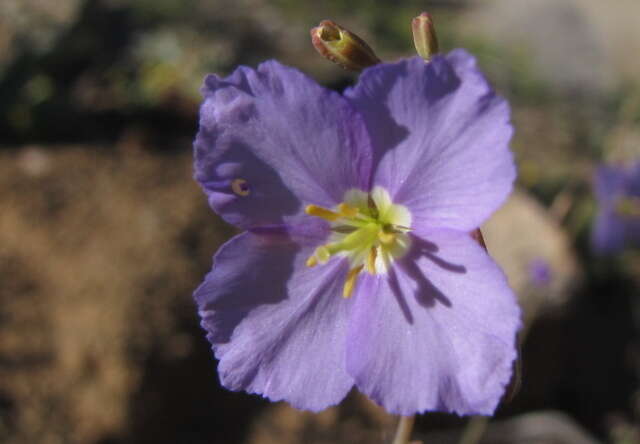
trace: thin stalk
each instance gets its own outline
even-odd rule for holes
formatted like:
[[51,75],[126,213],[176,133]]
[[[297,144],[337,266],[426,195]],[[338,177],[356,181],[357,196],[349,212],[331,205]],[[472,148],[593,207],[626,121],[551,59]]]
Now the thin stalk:
[[484,416],[475,416],[470,419],[465,428],[462,436],[458,444],[478,444],[482,438],[486,429],[488,425],[489,418]]
[[392,444],[409,444],[411,434],[415,420],[415,415],[411,416],[402,416],[399,421],[397,430]]

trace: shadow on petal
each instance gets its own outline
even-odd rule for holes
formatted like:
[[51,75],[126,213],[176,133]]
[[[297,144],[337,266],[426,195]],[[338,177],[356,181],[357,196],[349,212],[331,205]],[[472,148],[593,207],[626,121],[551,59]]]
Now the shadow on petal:
[[[437,255],[439,248],[435,243],[413,236],[411,249],[407,255],[398,262],[399,269],[410,279],[415,283],[416,287],[414,295],[418,303],[426,308],[432,307],[439,303],[448,308],[452,307],[452,303],[450,299],[428,279],[418,265],[418,260],[423,257],[432,262],[445,272],[460,274],[465,274],[467,270],[465,266],[458,264],[452,263]],[[392,269],[388,277],[390,287],[396,298],[406,320],[411,324],[413,323],[413,317],[406,300],[406,295],[402,292],[397,273]]]
[[415,294],[416,300],[423,306],[428,308],[433,306],[438,302],[447,307],[451,307],[452,303],[438,288],[434,286],[430,280],[426,278],[416,263],[407,261],[407,262],[401,264],[400,266],[408,277],[412,279],[417,284],[417,288]]
[[[353,89],[346,94],[356,101],[358,110],[364,115],[367,128],[372,137],[371,141],[373,152],[373,158],[372,171],[376,171],[378,165],[384,155],[401,144],[409,135],[408,128],[397,123],[388,105],[388,96],[397,81],[396,76],[389,73],[374,75],[375,66],[369,73],[365,72],[366,81],[362,81]],[[395,67],[398,76],[408,76],[406,64],[399,64]],[[365,83],[376,83],[375,87],[367,88],[366,93],[362,94]],[[368,95],[373,91],[377,92],[375,96]]]
[[215,345],[229,343],[236,328],[250,312],[266,305],[278,304],[289,298],[287,286],[293,272],[293,262],[300,248],[296,243],[292,242],[285,232],[274,232],[270,234],[260,234],[244,233],[234,238],[222,247],[219,253],[215,256],[213,269],[206,277],[204,283],[197,289],[195,294],[199,307],[203,327],[208,333],[208,340]]
[[403,315],[409,324],[413,324],[414,320],[413,316],[410,309],[408,305],[404,294],[401,289],[395,269],[391,268],[389,272],[388,280],[390,288],[396,299],[403,314]]
[[[371,138],[373,150],[373,171],[376,171],[383,158],[387,156],[393,158],[398,155],[395,151],[404,141],[410,137],[410,128],[398,122],[399,117],[404,117],[402,110],[406,108],[406,103],[403,98],[404,91],[397,85],[405,83],[414,89],[411,93],[423,95],[425,102],[434,104],[460,87],[461,81],[450,63],[446,62],[444,57],[437,56],[431,63],[427,64],[421,59],[415,58],[394,64],[378,65],[364,71],[357,86],[345,93],[356,105],[356,108],[364,115]],[[429,87],[422,86],[429,81]],[[398,81],[404,79],[403,83]]]

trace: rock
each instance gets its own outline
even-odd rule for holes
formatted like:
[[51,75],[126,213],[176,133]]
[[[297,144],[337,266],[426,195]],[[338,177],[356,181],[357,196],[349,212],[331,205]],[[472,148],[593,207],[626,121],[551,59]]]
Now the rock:
[[498,210],[482,228],[483,235],[489,252],[494,259],[503,267],[523,309],[525,322],[529,324],[536,316],[559,314],[565,308],[572,295],[572,290],[579,283],[581,274],[577,260],[565,232],[551,217],[545,208],[523,191],[516,190],[503,207]]
[[613,7],[598,0],[571,0],[559,2],[552,0],[541,0],[533,2],[525,0],[499,0],[491,2],[474,1],[475,5],[461,22],[461,30],[470,37],[482,36],[496,46],[510,49],[530,58],[535,71],[548,83],[563,91],[579,92],[584,94],[605,93],[611,89],[623,85],[625,81],[636,79],[640,72],[640,68],[630,55],[640,52],[640,30],[637,25],[637,18],[640,13],[640,4],[634,0],[620,0]]

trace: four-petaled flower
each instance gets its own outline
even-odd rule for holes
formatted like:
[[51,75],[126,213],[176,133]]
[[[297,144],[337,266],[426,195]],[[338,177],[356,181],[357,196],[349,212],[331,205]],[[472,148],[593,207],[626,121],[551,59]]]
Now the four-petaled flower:
[[599,205],[599,209],[594,226],[592,237],[593,246],[599,253],[615,253],[629,245],[640,246],[640,162],[630,165],[603,165],[596,170],[594,181],[595,194]]
[[211,207],[230,223],[246,231],[223,245],[214,257],[214,267],[194,294],[202,321],[219,362],[218,371],[223,386],[260,394],[272,400],[285,400],[298,408],[318,411],[341,401],[353,385],[392,413],[407,415],[432,409],[467,414],[491,414],[501,398],[516,356],[515,337],[520,324],[520,310],[501,270],[468,233],[481,225],[503,202],[511,190],[516,171],[508,145],[512,134],[507,103],[494,93],[468,53],[458,49],[445,56],[435,56],[429,64],[418,58],[371,67],[363,71],[356,86],[341,95],[323,88],[299,72],[270,60],[254,70],[242,66],[225,79],[210,74],[204,82],[199,131],[195,143],[195,176],[205,190]]

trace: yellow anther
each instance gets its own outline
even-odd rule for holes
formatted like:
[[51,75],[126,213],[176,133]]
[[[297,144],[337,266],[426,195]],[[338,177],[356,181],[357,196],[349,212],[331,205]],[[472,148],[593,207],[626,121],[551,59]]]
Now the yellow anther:
[[385,274],[394,260],[406,254],[411,244],[408,233],[411,225],[411,215],[406,207],[393,203],[387,191],[379,186],[368,192],[355,189],[346,191],[343,202],[329,208],[311,204],[305,207],[306,213],[329,221],[329,233],[324,244],[317,247],[312,256],[306,260],[306,266],[311,267],[327,264],[333,256],[348,260],[350,265],[343,289],[343,297],[348,298],[352,293],[357,281],[358,272],[364,271],[372,275]]
[[235,178],[231,183],[231,185],[232,191],[236,194],[240,196],[248,196],[250,193],[250,191],[248,183],[245,179],[239,178]]
[[331,253],[327,247],[325,246],[321,246],[317,248],[316,249],[314,255],[315,259],[321,264],[325,264],[330,259]]
[[358,275],[363,268],[363,264],[350,270],[347,275],[343,288],[343,298],[347,298],[351,297],[353,291],[357,280]]
[[366,270],[371,274],[375,274],[376,268],[375,269],[375,264],[377,257],[377,249],[376,247],[372,247],[369,252],[369,253],[367,257],[367,265]]
[[322,207],[315,205],[306,205],[305,212],[309,215],[322,218],[329,221],[334,221],[340,218],[342,216],[337,213]]
[[343,217],[352,218],[358,215],[358,209],[349,205],[345,203],[340,203],[338,206],[338,210],[339,212]]
[[395,234],[393,233],[389,233],[382,230],[377,234],[379,239],[383,244],[388,245],[392,244],[395,240]]
[[316,266],[318,263],[318,262],[315,256],[311,256],[307,259],[306,264],[306,266],[311,268],[312,267]]

